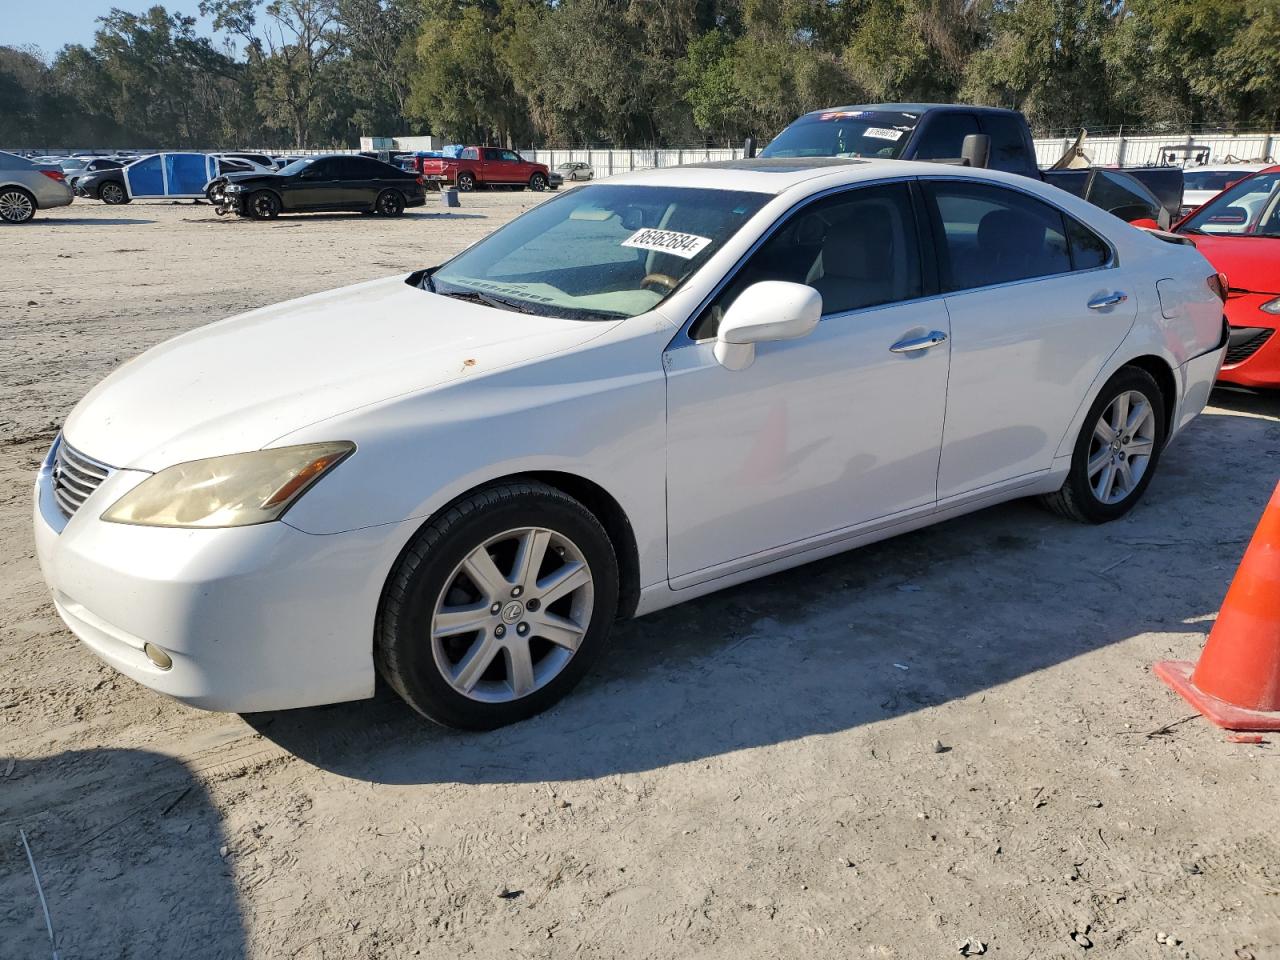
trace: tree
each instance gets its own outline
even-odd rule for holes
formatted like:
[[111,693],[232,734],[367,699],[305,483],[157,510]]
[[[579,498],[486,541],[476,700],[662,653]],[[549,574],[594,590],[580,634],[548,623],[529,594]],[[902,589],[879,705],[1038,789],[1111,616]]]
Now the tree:
[[296,148],[311,145],[313,128],[327,119],[328,89],[320,80],[327,66],[342,55],[344,38],[335,0],[271,0],[263,6],[261,0],[201,0],[200,13],[213,18],[215,29],[226,31],[245,42],[249,68],[259,105],[267,121],[289,129]]
[[1115,29],[1115,13],[1106,0],[998,0],[992,19],[990,43],[969,60],[963,95],[978,102],[1018,108],[1025,112],[1034,126],[1045,128],[1106,124],[1113,118],[1104,51],[1109,34]]

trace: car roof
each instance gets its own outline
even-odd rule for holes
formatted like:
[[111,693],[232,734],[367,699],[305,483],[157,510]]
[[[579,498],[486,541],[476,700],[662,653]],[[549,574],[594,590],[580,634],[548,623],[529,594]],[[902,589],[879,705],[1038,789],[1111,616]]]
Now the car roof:
[[877,103],[875,104],[855,104],[839,106],[831,106],[808,112],[804,116],[814,116],[832,112],[859,111],[892,112],[915,114],[922,114],[936,110],[943,109],[990,114],[1013,115],[1022,117],[1018,111],[1005,108],[977,105],[949,103]]
[[867,158],[851,159],[822,157],[818,158],[760,158],[710,162],[624,173],[607,179],[607,184],[625,184],[713,189],[753,192],[778,195],[802,184],[816,188],[896,177],[933,176],[958,176],[1004,183],[1038,182],[1025,177],[984,169],[932,162]]

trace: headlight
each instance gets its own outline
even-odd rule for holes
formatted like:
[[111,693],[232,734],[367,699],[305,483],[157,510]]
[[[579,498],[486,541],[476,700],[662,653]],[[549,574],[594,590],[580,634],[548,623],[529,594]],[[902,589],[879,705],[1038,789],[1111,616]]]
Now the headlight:
[[232,193],[241,192],[242,188],[241,185],[230,183],[225,185],[223,189],[225,193]]
[[332,442],[285,447],[187,462],[164,469],[143,481],[111,506],[102,516],[103,521],[151,526],[194,528],[217,528],[250,525],[276,520],[316,481],[356,449],[351,442]]
[[1280,297],[1278,297],[1261,305],[1260,309],[1264,312],[1274,315],[1280,315]]

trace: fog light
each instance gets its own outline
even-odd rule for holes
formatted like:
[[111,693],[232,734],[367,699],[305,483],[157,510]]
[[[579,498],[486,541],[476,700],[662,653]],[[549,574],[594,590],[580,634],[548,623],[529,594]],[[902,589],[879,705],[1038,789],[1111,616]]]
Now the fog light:
[[144,644],[144,652],[151,662],[161,669],[166,670],[170,669],[172,665],[172,659],[164,650],[148,642]]

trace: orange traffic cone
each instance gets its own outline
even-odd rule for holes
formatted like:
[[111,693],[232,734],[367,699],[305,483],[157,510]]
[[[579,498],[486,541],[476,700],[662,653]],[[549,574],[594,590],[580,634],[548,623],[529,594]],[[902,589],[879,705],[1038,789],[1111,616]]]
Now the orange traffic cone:
[[1280,484],[1276,488],[1234,577],[1197,666],[1183,660],[1155,663],[1153,671],[1211,722],[1228,730],[1261,731],[1280,731]]

